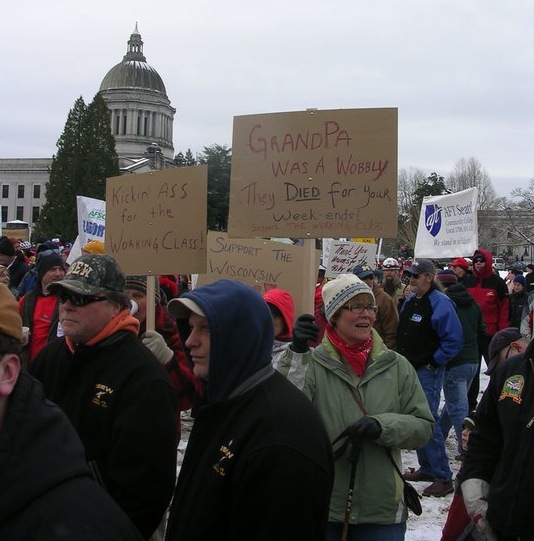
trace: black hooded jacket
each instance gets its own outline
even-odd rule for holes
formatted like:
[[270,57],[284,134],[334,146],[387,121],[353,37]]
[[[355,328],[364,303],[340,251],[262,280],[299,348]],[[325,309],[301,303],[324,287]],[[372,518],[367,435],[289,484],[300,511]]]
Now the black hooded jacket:
[[[267,304],[253,288],[237,282],[221,280],[182,295],[194,300],[207,316],[210,334],[209,374],[204,404],[197,408],[195,420],[180,473],[170,513],[166,537],[168,541],[245,539],[250,540],[323,540],[333,477],[332,451],[321,419],[306,397],[271,366],[271,354],[274,336],[272,317]],[[178,320],[178,326],[184,345],[189,334],[188,320]],[[189,359],[191,351],[184,347]]]
[[490,485],[486,518],[495,530],[507,535],[506,539],[532,540],[532,490],[534,480],[534,344],[531,342],[524,354],[514,356],[504,361],[497,366],[491,376],[489,384],[476,411],[476,429],[471,433],[464,468],[464,479],[476,478],[487,481]]
[[461,351],[452,359],[447,364],[447,369],[463,364],[470,363],[478,363],[483,350],[486,338],[486,329],[481,308],[467,290],[463,283],[456,283],[448,287],[447,292],[447,296],[455,303],[457,314],[462,326],[464,341],[464,345]]
[[92,478],[86,463],[84,449],[74,429],[60,408],[45,399],[43,390],[40,384],[23,371],[11,396],[5,420],[0,432],[0,540],[5,541],[19,541],[24,540],[41,541],[93,541],[99,539],[113,541],[141,541],[141,535],[116,503]]
[[117,329],[93,345],[78,344],[72,352],[65,338],[58,338],[44,347],[29,367],[29,372],[42,383],[47,397],[57,403],[67,415],[81,439],[89,462],[94,470],[98,469],[103,486],[127,514],[147,540],[158,526],[169,503],[174,486],[176,467],[176,404],[175,391],[163,367],[131,330]]

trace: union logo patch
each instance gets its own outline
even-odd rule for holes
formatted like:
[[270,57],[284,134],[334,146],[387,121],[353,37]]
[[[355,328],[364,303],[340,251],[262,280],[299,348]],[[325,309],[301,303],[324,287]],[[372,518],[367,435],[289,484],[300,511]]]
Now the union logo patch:
[[510,398],[518,404],[521,404],[522,400],[521,396],[524,385],[524,377],[521,375],[513,375],[508,378],[504,383],[501,393],[499,397],[499,401],[503,400],[506,398]]
[[233,440],[229,440],[228,444],[222,444],[219,450],[221,455],[217,462],[213,466],[213,468],[218,475],[222,477],[226,477],[229,464],[234,457],[234,453],[232,450]]
[[113,389],[106,385],[97,383],[95,386],[95,392],[94,396],[91,400],[93,404],[99,407],[105,408],[109,407],[107,401],[114,391]]

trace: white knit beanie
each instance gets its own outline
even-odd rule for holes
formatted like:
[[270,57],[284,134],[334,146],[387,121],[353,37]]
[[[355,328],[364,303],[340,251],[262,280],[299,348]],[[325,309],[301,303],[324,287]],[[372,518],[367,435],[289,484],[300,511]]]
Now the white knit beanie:
[[326,318],[329,322],[336,312],[351,299],[361,294],[366,294],[371,296],[375,300],[374,294],[369,286],[353,274],[340,274],[334,279],[326,283],[323,287],[322,292],[322,296],[325,308],[325,314]]

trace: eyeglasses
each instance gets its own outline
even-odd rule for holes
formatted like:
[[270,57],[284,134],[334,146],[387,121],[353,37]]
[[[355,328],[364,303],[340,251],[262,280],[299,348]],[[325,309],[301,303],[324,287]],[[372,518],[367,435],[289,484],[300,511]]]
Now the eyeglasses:
[[342,308],[351,312],[355,314],[360,314],[364,312],[365,311],[372,312],[376,314],[378,312],[378,308],[376,305],[372,305],[354,304],[355,305],[351,305],[343,306]]
[[100,302],[108,300],[107,297],[102,297],[90,295],[83,295],[64,291],[60,291],[58,294],[60,303],[63,304],[69,301],[73,306],[78,307],[83,307],[96,302]]

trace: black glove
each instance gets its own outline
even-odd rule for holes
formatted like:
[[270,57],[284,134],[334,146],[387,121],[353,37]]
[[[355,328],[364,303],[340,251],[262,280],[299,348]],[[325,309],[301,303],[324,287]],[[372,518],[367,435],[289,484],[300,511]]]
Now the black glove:
[[[365,416],[347,428],[331,443],[334,445],[340,441],[344,440],[340,447],[334,450],[334,457],[336,461],[345,454],[349,444],[352,444],[352,456],[361,443],[365,439],[372,441],[377,440],[383,430],[378,422],[373,417]],[[351,458],[348,460],[356,460],[356,458]]]
[[297,318],[293,327],[292,334],[292,342],[291,349],[297,353],[303,353],[309,350],[308,342],[313,342],[317,340],[319,335],[319,328],[314,324],[315,318],[312,314],[303,314]]
[[360,443],[363,440],[369,440],[373,441],[378,439],[382,431],[382,428],[377,420],[369,416],[365,416],[347,428],[338,438],[339,439],[346,437],[351,443],[356,444]]

